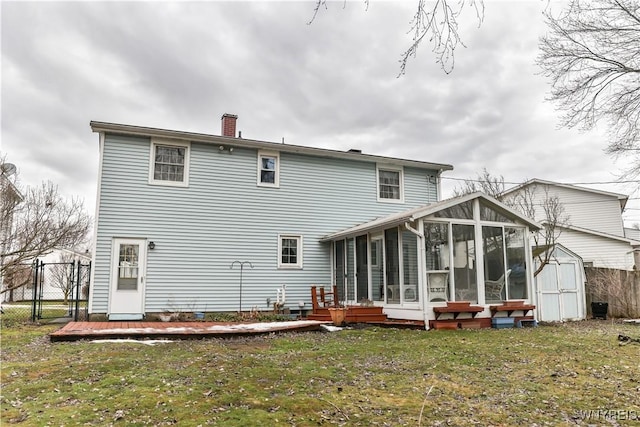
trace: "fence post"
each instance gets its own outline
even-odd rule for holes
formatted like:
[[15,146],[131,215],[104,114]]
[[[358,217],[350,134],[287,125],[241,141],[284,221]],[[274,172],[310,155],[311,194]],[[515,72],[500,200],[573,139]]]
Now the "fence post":
[[33,285],[32,311],[31,319],[33,323],[36,319],[36,306],[37,294],[38,272],[39,261],[37,258],[34,262]]
[[88,313],[90,303],[89,299],[90,295],[90,290],[92,285],[91,281],[92,267],[92,261],[91,259],[85,267],[87,268],[86,273],[85,281],[87,286],[86,291],[86,298],[83,294],[83,299],[85,300],[84,317],[85,321],[89,321],[89,311]]
[[76,293],[75,304],[74,321],[78,321],[79,302],[80,298],[80,294],[82,283],[82,279],[81,262],[78,258],[78,260],[76,260],[77,265],[76,274]]

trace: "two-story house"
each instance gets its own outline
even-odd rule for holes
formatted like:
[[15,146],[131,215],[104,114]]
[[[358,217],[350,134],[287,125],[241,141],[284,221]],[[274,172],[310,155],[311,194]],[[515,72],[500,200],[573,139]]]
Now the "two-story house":
[[557,197],[564,211],[564,220],[559,229],[558,242],[581,257],[586,266],[631,270],[634,266],[633,252],[638,249],[640,243],[626,236],[622,215],[629,196],[605,191],[537,179],[533,179],[506,191],[503,195],[502,200],[527,191],[535,210],[534,219],[541,222],[545,220],[544,206],[545,200],[551,197]]
[[555,246],[550,249],[543,245],[533,250],[539,253],[547,252],[550,256],[543,268],[537,276],[535,284],[539,309],[538,319],[544,321],[558,321],[584,319],[587,314],[586,276],[584,267],[596,267],[623,270],[630,270],[634,268],[634,253],[640,252],[640,243],[625,234],[622,216],[628,198],[624,195],[600,190],[536,179],[534,179],[506,191],[501,200],[522,201],[535,209],[534,218],[543,223],[548,219],[544,209],[549,206],[549,200],[557,200],[560,204],[562,212],[555,230],[556,239]]
[[[221,136],[98,122],[91,122],[91,129],[99,134],[100,157],[93,272],[89,309],[90,314],[106,314],[111,319],[140,319],[147,313],[168,311],[232,311],[270,308],[281,288],[286,285],[286,306],[296,310],[302,302],[309,308],[311,285],[337,285],[341,301],[352,305],[364,299],[383,307],[387,315],[398,318],[434,320],[433,306],[447,305],[447,301],[466,300],[480,304],[484,316],[489,318],[488,302],[511,298],[531,299],[531,261],[528,234],[539,226],[486,195],[474,194],[441,202],[439,178],[452,165],[369,155],[356,150],[340,151],[245,139],[236,136],[236,115],[223,115]],[[427,283],[440,283],[428,291]]]

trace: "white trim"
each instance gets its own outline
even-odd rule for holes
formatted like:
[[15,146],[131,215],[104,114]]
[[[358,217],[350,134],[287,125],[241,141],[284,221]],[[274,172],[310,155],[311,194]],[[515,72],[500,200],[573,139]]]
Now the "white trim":
[[[88,313],[89,315],[93,313],[93,298],[95,279],[95,269],[97,253],[97,228],[99,221],[100,201],[103,166],[104,153],[105,137],[106,137],[104,132],[99,132],[99,156],[98,173],[96,190],[95,217],[93,229],[92,244],[92,266],[90,276],[90,282],[88,298]],[[110,290],[110,284],[108,284],[109,288]]]
[[[404,170],[402,166],[383,164],[376,164],[376,196],[378,202],[389,203],[404,203]],[[384,198],[380,197],[380,170],[391,172],[398,172],[399,176],[399,199]]]
[[[181,141],[172,139],[168,139],[152,138],[150,144],[149,167],[149,184],[153,185],[177,187],[188,187],[189,181],[189,172],[191,144],[190,142]],[[154,177],[155,161],[155,148],[158,146],[163,146],[185,148],[184,170],[183,181],[156,180]]]
[[[268,151],[264,151],[260,150],[257,154],[257,185],[261,187],[275,188],[279,188],[280,184],[279,182],[280,166],[280,156],[279,152]],[[274,183],[266,183],[261,181],[262,163],[262,157],[270,157],[276,159]]]
[[[278,252],[277,256],[278,258],[277,263],[278,269],[303,269],[303,236],[299,234],[278,234]],[[297,264],[286,264],[282,263],[282,243],[283,239],[295,239],[297,242]]]
[[[598,236],[604,238],[618,241],[630,244],[632,246],[636,246],[639,242],[622,236],[614,235],[593,230],[571,225],[559,225],[556,227],[566,229],[582,233]],[[547,221],[544,221],[542,223],[546,225]]]

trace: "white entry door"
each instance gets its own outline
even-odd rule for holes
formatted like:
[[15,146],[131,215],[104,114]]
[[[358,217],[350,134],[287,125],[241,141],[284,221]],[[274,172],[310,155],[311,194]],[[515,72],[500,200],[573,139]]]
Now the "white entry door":
[[144,297],[146,262],[146,239],[115,239],[112,254],[112,270],[110,287],[109,310],[109,320],[137,320],[142,319],[144,312]]
[[540,295],[540,321],[559,321],[579,319],[584,317],[581,299],[582,295],[578,263],[574,261],[565,261],[555,262],[553,261],[546,265],[536,279]]

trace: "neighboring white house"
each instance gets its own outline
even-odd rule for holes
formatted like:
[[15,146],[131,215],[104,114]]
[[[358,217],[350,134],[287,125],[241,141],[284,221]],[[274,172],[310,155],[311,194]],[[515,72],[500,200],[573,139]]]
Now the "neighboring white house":
[[[625,228],[624,231],[627,238],[640,242],[640,228]],[[636,247],[634,251],[634,256],[636,269],[640,269],[640,247]]]
[[[91,254],[79,252],[63,248],[56,248],[37,259],[43,266],[39,272],[39,289],[37,298],[44,300],[63,300],[70,296],[69,292],[74,284],[75,276],[75,267],[70,264],[79,260],[82,264],[87,264],[91,262]],[[28,284],[13,291],[13,301],[29,300],[33,299],[33,283]],[[82,279],[87,285],[90,278],[87,276]]]
[[[5,255],[9,249],[14,225],[13,213],[15,206],[22,202],[23,196],[13,182],[16,169],[14,165],[9,163],[2,163],[0,170],[0,254]],[[0,274],[0,289],[4,290],[4,274]],[[0,256],[0,265],[4,265],[4,256]]]
[[588,188],[537,179],[532,179],[503,193],[503,200],[528,192],[535,206],[534,220],[544,223],[545,217],[543,209],[544,201],[549,197],[557,196],[563,207],[567,218],[567,223],[560,227],[560,234],[556,241],[582,258],[585,266],[630,270],[634,268],[634,251],[640,250],[640,242],[626,235],[622,215],[628,199],[626,195]]

